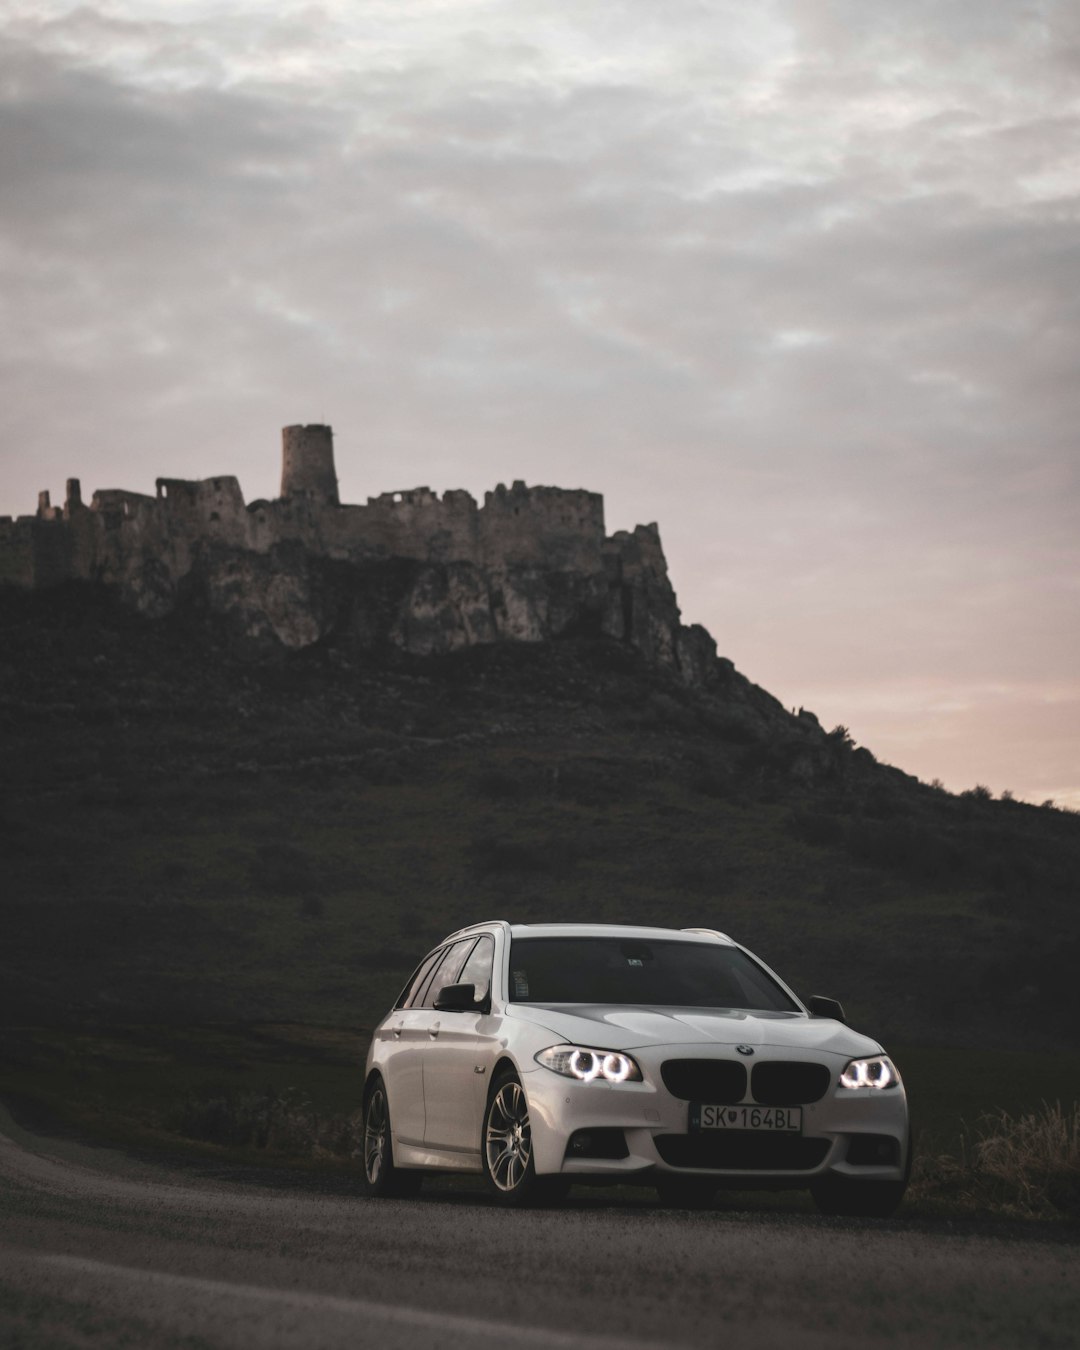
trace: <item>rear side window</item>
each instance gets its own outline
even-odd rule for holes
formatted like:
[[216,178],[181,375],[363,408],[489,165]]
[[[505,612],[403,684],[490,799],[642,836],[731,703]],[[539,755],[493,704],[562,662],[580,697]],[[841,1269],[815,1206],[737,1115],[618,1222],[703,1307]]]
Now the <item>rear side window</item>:
[[395,1003],[395,1008],[401,1008],[409,1006],[439,957],[442,949],[429,954],[419,965]]

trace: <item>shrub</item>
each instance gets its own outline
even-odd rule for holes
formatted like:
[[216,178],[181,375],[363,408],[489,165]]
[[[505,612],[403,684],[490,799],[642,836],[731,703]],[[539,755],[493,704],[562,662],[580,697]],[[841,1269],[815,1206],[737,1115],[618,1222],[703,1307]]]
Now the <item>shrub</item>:
[[317,890],[316,870],[310,857],[300,848],[290,843],[273,841],[260,845],[249,865],[251,880],[257,887],[272,894],[284,896],[303,896]]
[[1064,1109],[1059,1103],[1045,1104],[1036,1112],[1014,1117],[1003,1111],[982,1117],[975,1127],[960,1138],[959,1157],[945,1155],[917,1160],[912,1195],[929,1199],[944,1199],[971,1208],[1025,1218],[1080,1217],[1080,1102]]
[[945,881],[963,869],[966,859],[963,850],[954,838],[919,820],[901,818],[884,821],[859,819],[851,821],[846,840],[849,854],[857,862],[898,873],[916,881]]
[[742,712],[736,708],[712,709],[706,708],[701,715],[702,724],[722,741],[732,746],[750,746],[759,743],[761,734],[750,715]]
[[1020,1204],[1036,1211],[1048,1205],[1061,1212],[1080,1216],[1080,1103],[1075,1103],[1069,1112],[1056,1103],[1043,1106],[1039,1112],[1014,1118],[1002,1112],[995,1118],[990,1118],[976,1146],[977,1163],[982,1173],[999,1185],[1015,1192]]
[[561,764],[554,782],[555,792],[559,800],[582,806],[603,807],[640,798],[646,787],[645,777],[648,771],[643,764],[601,759],[574,759]]
[[846,831],[846,823],[842,818],[817,811],[802,809],[790,813],[787,823],[790,833],[795,837],[810,845],[824,846],[838,844],[844,839]]
[[228,1086],[209,1086],[203,1093],[191,1093],[166,1117],[165,1126],[183,1137],[227,1146],[251,1148],[294,1157],[330,1156],[348,1158],[359,1154],[362,1123],[360,1112],[319,1114],[306,1094],[294,1087],[278,1091],[269,1087],[263,1092],[237,1091]]
[[519,767],[488,767],[477,774],[472,783],[477,795],[499,802],[518,802],[535,794],[539,785],[534,775],[525,772]]
[[472,841],[468,848],[469,861],[474,871],[480,875],[532,874],[545,876],[562,875],[573,869],[579,855],[579,849],[573,842],[558,836],[546,839],[524,840],[498,836],[482,835]]
[[643,716],[643,723],[661,729],[669,727],[691,733],[697,728],[698,720],[696,712],[666,693],[657,691],[651,694],[648,700],[647,709]]
[[863,794],[862,809],[867,817],[882,821],[910,815],[910,808],[903,795],[891,786],[874,785]]
[[694,792],[706,797],[718,800],[724,800],[730,797],[733,791],[733,781],[730,775],[721,770],[709,768],[703,768],[696,772],[690,780],[690,787]]

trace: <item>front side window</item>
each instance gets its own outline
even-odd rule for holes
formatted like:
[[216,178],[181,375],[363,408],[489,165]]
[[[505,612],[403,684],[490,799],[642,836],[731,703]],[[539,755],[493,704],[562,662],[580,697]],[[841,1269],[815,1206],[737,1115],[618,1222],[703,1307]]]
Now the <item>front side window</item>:
[[476,941],[475,935],[453,943],[447,950],[445,957],[435,970],[422,997],[422,1007],[433,1008],[435,998],[440,990],[446,986],[458,982],[458,974],[464,964],[466,956]]
[[509,998],[514,1002],[722,1008],[788,1012],[798,1011],[797,1005],[758,964],[736,947],[690,942],[599,937],[516,938],[511,945]]
[[474,985],[476,1002],[483,1002],[490,995],[494,954],[494,940],[489,936],[481,936],[455,981],[462,984],[470,983]]

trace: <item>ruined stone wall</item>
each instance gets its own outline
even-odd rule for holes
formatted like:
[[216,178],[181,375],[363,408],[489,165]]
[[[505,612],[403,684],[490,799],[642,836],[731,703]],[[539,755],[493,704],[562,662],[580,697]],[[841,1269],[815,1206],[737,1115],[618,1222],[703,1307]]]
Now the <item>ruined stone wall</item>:
[[[282,544],[297,544],[328,557],[353,562],[383,558],[405,558],[428,563],[466,563],[496,571],[525,567],[593,576],[603,572],[603,502],[598,494],[516,483],[487,493],[482,508],[467,491],[448,491],[441,496],[425,487],[381,494],[356,507],[338,504],[331,428],[312,425],[283,428],[282,497],[246,506],[238,480],[233,475],[197,481],[159,477],[156,497],[115,489],[96,491],[88,508],[83,506],[77,480],[70,480],[65,508],[52,508],[47,491],[40,495],[37,523],[81,523],[71,563],[72,575],[113,581],[121,579],[127,564],[140,565],[153,556],[175,580],[184,574],[202,545],[222,545],[266,554]],[[38,584],[26,560],[28,540],[12,526],[8,533],[4,579],[23,585]],[[56,576],[59,564],[45,569]]]
[[425,489],[413,493],[389,494],[368,503],[378,512],[387,547],[398,556],[413,557],[428,564],[417,573],[391,638],[409,650],[429,653],[492,640],[545,641],[574,630],[598,626],[604,598],[602,498],[595,494],[544,487],[529,488],[517,481],[509,489],[500,484],[479,509],[467,492],[447,493],[441,501]]
[[463,562],[479,563],[481,559],[478,537],[478,510],[476,500],[466,491],[448,491],[441,497],[426,487],[386,493],[369,499],[359,520],[363,552],[370,550],[375,556],[400,557],[440,563]]
[[74,518],[68,518],[62,508],[47,507],[48,515],[0,520],[0,584],[14,585],[24,589],[44,589],[74,579],[89,579],[92,573],[92,563],[96,554],[95,539],[98,523],[87,509],[82,507]]
[[34,586],[41,589],[60,584],[70,579],[73,574],[71,536],[61,517],[52,517],[34,522],[33,534],[34,552]]
[[261,553],[281,542],[296,542],[330,557],[351,561],[394,557],[434,563],[465,563],[496,569],[519,566],[537,566],[547,570],[599,574],[603,569],[603,503],[600,494],[547,487],[527,487],[519,481],[509,489],[502,485],[487,494],[482,508],[466,490],[448,491],[441,496],[426,487],[386,493],[368,499],[366,504],[330,507],[301,494],[249,507],[249,545]]
[[233,475],[198,481],[163,478],[156,479],[158,513],[167,534],[185,536],[192,542],[202,539],[227,543],[234,547],[250,547],[250,519],[238,480]]
[[47,491],[40,495],[37,516],[0,522],[0,582],[32,589],[74,578],[115,586],[125,601],[150,617],[167,614],[191,588],[245,633],[296,648],[324,638],[348,613],[350,630],[422,654],[499,640],[544,641],[568,634],[608,634],[697,682],[715,659],[715,647],[704,631],[683,628],[655,524],[605,537],[601,495],[517,482],[488,491],[481,507],[467,491],[434,492],[425,487],[381,494],[360,505],[339,504],[331,428],[313,425],[283,429],[281,498],[246,504],[235,476],[195,481],[160,477],[154,497],[121,490],[100,490],[84,507],[78,480],[69,480],[64,508],[53,507]]
[[88,579],[117,587],[126,601],[141,612],[154,616],[166,613],[175,602],[177,581],[191,568],[192,544],[188,533],[172,528],[163,503],[159,498],[121,490],[97,490],[91,499],[90,511],[96,526]]
[[326,505],[304,495],[252,503],[247,509],[247,545],[258,552],[267,552],[281,543],[294,543],[328,557],[351,562],[392,557],[446,561],[477,561],[479,556],[476,526],[476,504],[467,492],[447,492],[441,499],[426,487],[369,499],[366,505]]
[[5,517],[0,519],[0,584],[14,586],[25,589],[35,588],[34,543],[33,533],[36,522],[33,517],[22,517],[15,519]]
[[117,489],[95,490],[91,500],[90,510],[97,516],[106,532],[116,534],[129,522],[145,521],[150,515],[155,513],[157,499],[143,494]]
[[602,496],[585,491],[539,486],[530,488],[516,480],[508,490],[503,484],[487,494],[480,515],[480,537],[483,563],[493,567],[524,565],[541,566],[549,570],[595,574],[603,570],[604,517]]

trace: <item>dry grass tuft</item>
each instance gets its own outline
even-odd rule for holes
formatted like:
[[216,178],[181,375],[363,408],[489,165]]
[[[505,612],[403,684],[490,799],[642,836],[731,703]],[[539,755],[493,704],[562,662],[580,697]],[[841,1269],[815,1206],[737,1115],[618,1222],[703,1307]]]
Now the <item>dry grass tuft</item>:
[[918,1159],[912,1186],[913,1198],[1013,1217],[1034,1218],[1080,1217],[1080,1102],[1064,1109],[1059,1103],[1044,1103],[1038,1111],[1013,1117],[1003,1110],[982,1117],[971,1131],[966,1129],[960,1140],[958,1158],[948,1154]]
[[263,1092],[237,1091],[224,1087],[188,1095],[165,1119],[165,1127],[187,1138],[221,1145],[258,1150],[292,1158],[357,1158],[361,1152],[362,1113],[317,1112],[307,1094],[293,1087],[278,1091],[270,1086]]

